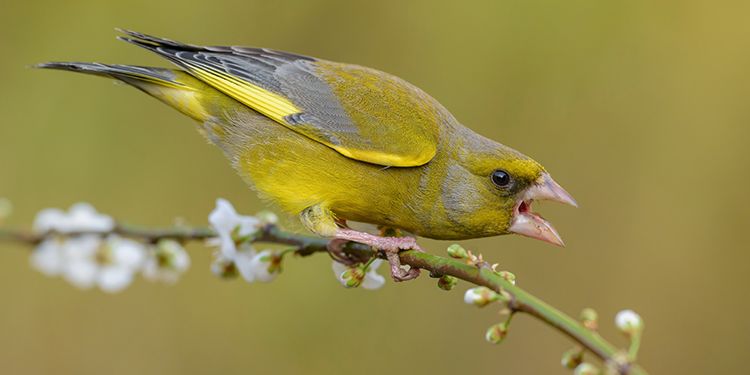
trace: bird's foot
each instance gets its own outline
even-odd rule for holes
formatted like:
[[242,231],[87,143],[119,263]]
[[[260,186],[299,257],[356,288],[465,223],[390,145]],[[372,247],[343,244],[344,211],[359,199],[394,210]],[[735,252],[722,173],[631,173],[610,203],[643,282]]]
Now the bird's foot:
[[353,266],[358,263],[361,263],[361,260],[347,253],[343,249],[350,240],[339,238],[333,238],[328,242],[327,247],[328,252],[332,259],[337,262],[341,263],[349,267]]
[[399,254],[400,250],[411,250],[424,251],[417,245],[415,237],[383,237],[361,232],[346,228],[340,228],[336,233],[335,238],[329,244],[329,252],[331,249],[331,243],[337,244],[338,250],[342,253],[343,245],[348,241],[352,241],[368,245],[384,253],[390,265],[392,278],[397,282],[411,280],[419,276],[420,270],[416,268],[403,269],[400,261]]

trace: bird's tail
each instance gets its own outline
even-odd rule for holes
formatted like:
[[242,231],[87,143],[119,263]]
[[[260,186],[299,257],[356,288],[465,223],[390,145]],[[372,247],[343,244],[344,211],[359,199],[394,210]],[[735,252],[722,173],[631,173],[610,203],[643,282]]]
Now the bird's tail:
[[206,108],[208,102],[204,96],[216,91],[187,73],[178,70],[150,67],[93,63],[69,62],[50,62],[36,65],[36,68],[64,70],[113,78],[135,87],[139,89],[195,119],[202,122],[207,119],[211,111]]

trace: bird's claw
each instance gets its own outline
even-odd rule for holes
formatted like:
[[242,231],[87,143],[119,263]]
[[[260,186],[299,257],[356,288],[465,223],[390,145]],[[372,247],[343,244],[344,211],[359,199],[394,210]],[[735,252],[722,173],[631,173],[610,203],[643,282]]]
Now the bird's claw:
[[354,231],[347,228],[340,228],[335,238],[329,242],[328,247],[329,252],[335,260],[348,265],[353,265],[361,261],[344,252],[343,248],[347,241],[352,241],[368,245],[385,255],[390,265],[391,273],[392,278],[397,282],[411,280],[419,276],[420,270],[416,268],[411,268],[406,270],[401,267],[399,252],[403,250],[415,250],[420,252],[424,252],[418,245],[415,238],[411,237],[389,237],[377,236],[366,233]]
[[394,281],[399,282],[411,280],[417,278],[420,274],[420,270],[416,268],[410,268],[406,270],[402,268],[399,256],[398,251],[393,252],[393,251],[390,252],[386,251],[386,257],[390,265],[391,275]]
[[405,250],[415,250],[423,253],[423,251],[416,242],[416,239],[412,237],[389,237],[387,238],[392,244],[392,246],[386,246],[381,249],[385,254],[390,266],[392,279],[397,282],[412,280],[416,278],[420,275],[420,270],[417,268],[410,268],[407,270],[403,269],[402,266],[399,255],[400,251]]
[[349,241],[350,240],[335,238],[329,241],[327,245],[327,249],[329,254],[334,261],[341,263],[349,267],[353,266],[356,264],[361,263],[361,260],[343,251],[344,248]]

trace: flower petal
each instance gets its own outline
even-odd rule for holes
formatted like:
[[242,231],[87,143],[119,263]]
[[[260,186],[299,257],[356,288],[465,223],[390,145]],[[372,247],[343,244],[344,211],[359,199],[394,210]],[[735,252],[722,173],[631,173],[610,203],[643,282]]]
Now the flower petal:
[[385,283],[385,278],[381,275],[377,273],[378,267],[383,263],[383,259],[376,259],[371,263],[365,276],[362,282],[361,287],[368,290],[373,290],[381,288]]
[[224,232],[228,233],[235,229],[236,223],[236,218],[238,215],[231,203],[224,199],[220,198],[216,200],[216,206],[209,216],[209,222],[214,229],[218,232]]
[[145,260],[146,256],[145,246],[141,243],[133,240],[123,238],[113,235],[108,237],[108,244],[112,250],[113,262],[117,265],[135,270],[141,266]]
[[48,276],[57,276],[64,270],[64,256],[62,248],[62,243],[56,239],[47,239],[40,244],[32,253],[30,259],[31,265],[40,272]]
[[66,265],[64,270],[63,277],[73,285],[82,289],[87,289],[92,287],[95,283],[98,271],[98,267],[92,260],[82,259],[71,259]]
[[92,261],[96,254],[102,244],[102,241],[100,237],[96,235],[87,235],[85,236],[80,236],[69,238],[64,242],[62,250],[66,259],[72,259],[79,260],[83,259]]
[[69,210],[67,224],[63,231],[71,232],[82,231],[88,231],[107,232],[112,230],[115,224],[113,219],[110,216],[98,213],[94,207],[90,204],[85,202],[81,202],[73,205]]
[[133,280],[133,272],[131,268],[122,266],[113,266],[103,267],[99,273],[97,278],[97,282],[100,289],[105,292],[110,293],[118,292],[126,288]]
[[238,214],[229,201],[219,198],[216,203],[216,207],[209,216],[209,221],[211,225],[217,233],[221,250],[223,255],[228,258],[233,258],[237,250],[234,235],[247,236],[256,232],[259,228],[260,222],[257,218],[250,216],[243,216]]
[[241,251],[236,254],[233,260],[236,267],[240,275],[248,282],[252,282],[256,280],[256,275],[254,269],[253,260],[256,254],[255,250],[249,250],[245,251]]
[[41,233],[56,230],[60,227],[65,225],[64,223],[67,219],[65,212],[56,208],[49,208],[39,211],[37,214],[33,224],[33,230],[37,233]]
[[346,287],[347,285],[347,280],[342,277],[344,273],[345,272],[349,269],[347,266],[342,263],[338,262],[334,260],[333,262],[332,260],[332,269],[334,274],[336,278],[342,285]]
[[273,272],[269,271],[272,264],[271,262],[274,255],[271,250],[263,250],[254,256],[250,262],[249,268],[254,275],[255,280],[262,282],[272,282],[279,274],[278,268],[277,266]]

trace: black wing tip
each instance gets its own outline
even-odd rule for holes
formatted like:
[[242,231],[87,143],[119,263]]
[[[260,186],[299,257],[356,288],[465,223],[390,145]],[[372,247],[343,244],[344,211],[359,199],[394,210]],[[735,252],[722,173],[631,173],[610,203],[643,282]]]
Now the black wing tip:
[[30,68],[41,69],[48,69],[69,70],[73,70],[80,71],[90,69],[95,67],[99,65],[98,63],[92,63],[70,62],[46,62],[44,63],[40,63],[29,66]]
[[170,39],[158,37],[151,35],[131,30],[120,28],[116,28],[115,30],[125,35],[116,37],[117,39],[146,48],[153,49],[160,47],[165,47],[185,50],[186,49],[200,49],[201,47],[175,41]]

